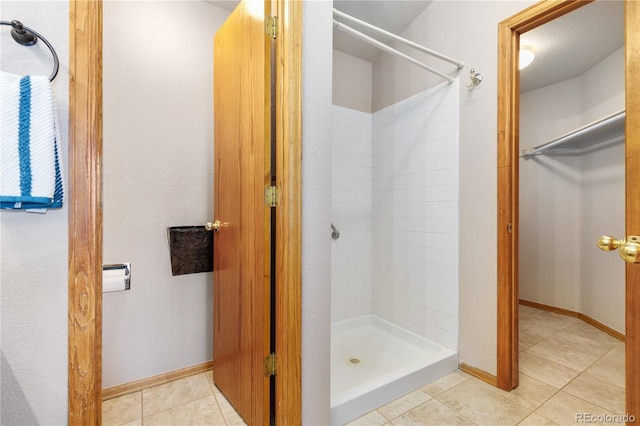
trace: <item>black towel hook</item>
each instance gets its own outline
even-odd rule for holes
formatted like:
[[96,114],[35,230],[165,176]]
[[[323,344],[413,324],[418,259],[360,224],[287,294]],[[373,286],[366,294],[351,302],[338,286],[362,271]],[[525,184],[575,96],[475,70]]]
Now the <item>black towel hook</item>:
[[56,52],[52,45],[41,35],[35,31],[23,25],[20,21],[13,20],[11,21],[0,21],[0,25],[7,25],[12,27],[11,34],[14,40],[18,43],[25,46],[31,46],[35,44],[39,37],[51,51],[54,61],[54,67],[53,71],[49,77],[49,81],[53,81],[58,73],[59,67],[59,60]]

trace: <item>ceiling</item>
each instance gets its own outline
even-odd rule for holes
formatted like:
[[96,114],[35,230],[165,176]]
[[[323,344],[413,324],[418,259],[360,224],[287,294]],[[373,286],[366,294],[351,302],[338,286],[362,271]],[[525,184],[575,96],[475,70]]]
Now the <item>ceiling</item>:
[[[580,75],[624,44],[624,0],[598,0],[562,17],[526,33],[521,36],[521,45],[530,45],[536,53],[536,58],[532,64],[521,72],[521,92],[526,92]],[[338,10],[391,32],[400,34],[433,0],[334,0],[334,7]],[[381,51],[339,30],[334,30],[334,48],[348,54],[370,62],[375,60]],[[230,10],[238,4],[238,0],[207,0],[208,3]],[[446,55],[450,52],[440,52]]]
[[[393,33],[398,34],[402,33],[431,2],[431,0],[374,0],[370,1],[350,0],[334,0],[334,8],[340,11]],[[334,30],[334,48],[348,54],[372,63],[382,51],[353,37],[339,30]]]
[[536,54],[535,61],[521,72],[521,93],[579,76],[616,50],[624,45],[624,2],[599,0],[582,7],[557,19],[521,35],[520,42],[521,46],[531,46]]

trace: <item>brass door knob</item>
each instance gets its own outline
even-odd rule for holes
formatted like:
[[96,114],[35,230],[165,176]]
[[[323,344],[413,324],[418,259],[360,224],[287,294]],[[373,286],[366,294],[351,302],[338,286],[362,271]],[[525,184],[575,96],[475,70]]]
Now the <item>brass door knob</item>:
[[617,249],[620,257],[628,263],[640,263],[640,237],[636,236],[629,236],[628,240],[619,240],[611,236],[603,236],[598,239],[597,245],[600,249],[606,251],[611,251]]
[[619,248],[621,245],[625,244],[625,240],[619,240],[612,236],[605,235],[600,237],[597,242],[597,246],[604,251],[612,251]]
[[213,231],[217,232],[220,230],[221,226],[221,224],[219,220],[217,220],[212,223],[213,222],[209,222],[205,224],[205,229],[208,231]]

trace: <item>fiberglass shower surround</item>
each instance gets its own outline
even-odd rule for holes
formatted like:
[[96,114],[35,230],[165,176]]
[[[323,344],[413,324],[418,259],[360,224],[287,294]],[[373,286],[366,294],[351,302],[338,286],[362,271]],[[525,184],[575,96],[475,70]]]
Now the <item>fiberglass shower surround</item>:
[[371,114],[361,112],[337,106],[333,106],[333,171],[332,210],[333,222],[341,233],[341,238],[332,242],[332,323],[372,313],[447,348],[457,349],[458,325],[458,86],[445,83]]
[[371,114],[333,106],[333,133],[332,220],[341,233],[340,238],[332,241],[332,305],[331,406],[333,423],[342,424],[439,378],[457,368],[458,307],[458,85],[445,83]]

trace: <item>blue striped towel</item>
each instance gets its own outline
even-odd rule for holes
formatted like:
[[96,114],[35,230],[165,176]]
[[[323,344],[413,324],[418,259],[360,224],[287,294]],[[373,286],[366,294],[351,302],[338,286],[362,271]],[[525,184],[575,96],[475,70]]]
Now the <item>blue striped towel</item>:
[[7,209],[36,210],[62,207],[64,196],[63,182],[64,178],[61,157],[59,124],[51,84],[46,76],[20,76],[0,71],[0,208]]

